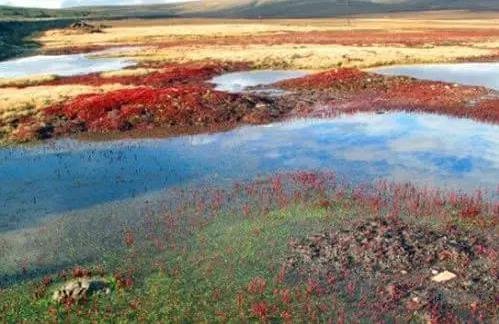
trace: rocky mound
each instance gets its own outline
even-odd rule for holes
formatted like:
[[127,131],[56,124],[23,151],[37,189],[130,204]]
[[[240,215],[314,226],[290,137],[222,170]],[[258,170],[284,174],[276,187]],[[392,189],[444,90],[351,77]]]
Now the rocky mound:
[[431,230],[424,227],[410,226],[399,221],[389,222],[385,220],[376,219],[357,223],[348,228],[309,237],[300,242],[292,242],[293,255],[290,259],[291,266],[301,274],[323,282],[335,282],[335,288],[353,281],[374,293],[375,303],[382,308],[391,308],[399,314],[418,312],[425,314],[436,312],[442,316],[449,316],[457,311],[484,316],[494,312],[498,290],[497,279],[496,250],[489,245],[484,238],[463,233],[456,229],[444,233]]
[[102,27],[100,26],[95,26],[85,21],[81,20],[72,24],[71,24],[69,28],[74,31],[77,31],[87,33],[101,33],[102,31]]

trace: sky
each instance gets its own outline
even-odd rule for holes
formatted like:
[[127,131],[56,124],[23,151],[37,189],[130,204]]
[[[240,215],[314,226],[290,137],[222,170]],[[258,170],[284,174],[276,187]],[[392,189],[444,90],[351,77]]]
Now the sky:
[[136,5],[158,3],[170,3],[186,1],[187,0],[0,0],[0,5],[5,5],[21,7],[31,7],[54,8],[62,8],[76,6],[108,5]]

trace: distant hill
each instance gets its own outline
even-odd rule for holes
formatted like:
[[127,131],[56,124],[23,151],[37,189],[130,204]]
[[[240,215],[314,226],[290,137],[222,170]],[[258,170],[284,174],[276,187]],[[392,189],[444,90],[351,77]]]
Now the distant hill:
[[178,6],[176,14],[186,15],[218,17],[273,18],[287,18],[328,17],[344,15],[392,12],[433,10],[499,10],[499,0],[234,0],[209,0],[196,3],[190,3]]
[[20,8],[0,6],[0,19],[23,19],[84,17],[89,18],[120,18],[184,16],[189,17],[264,18],[286,18],[327,17],[357,14],[411,11],[438,10],[499,10],[499,0],[205,0],[203,1],[175,4],[166,4],[139,6],[82,7],[58,10]]
[[88,19],[154,18],[177,17],[247,18],[307,18],[330,17],[361,14],[371,14],[433,10],[462,10],[481,11],[488,10],[499,11],[499,0],[202,0],[204,1],[173,4],[165,4],[138,6],[81,7],[57,10],[51,9],[20,8],[16,7],[0,6],[0,60],[15,56],[30,54],[38,45],[28,40],[33,33],[49,29],[64,27],[81,18]]

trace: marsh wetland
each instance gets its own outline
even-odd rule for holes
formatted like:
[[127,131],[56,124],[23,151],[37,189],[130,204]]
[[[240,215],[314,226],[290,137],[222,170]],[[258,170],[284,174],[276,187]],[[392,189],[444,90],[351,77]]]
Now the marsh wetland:
[[[39,34],[46,52],[76,52],[64,55],[36,56],[0,62],[0,321],[13,322],[95,321],[190,322],[260,321],[293,322],[324,321],[486,321],[497,321],[497,222],[499,218],[499,73],[496,53],[497,29],[467,33],[458,28],[447,34],[454,44],[443,43],[439,29],[410,34],[402,45],[374,31],[356,30],[346,36],[324,21],[307,27],[306,33],[316,33],[322,41],[305,45],[309,60],[302,54],[303,26],[276,22],[260,25],[250,44],[241,37],[255,26],[245,23],[220,36],[218,24],[158,27],[154,33],[169,32],[168,36],[148,35],[155,41],[138,41],[127,47],[128,38],[144,32],[143,27],[117,22],[122,35],[116,39],[114,28],[94,35],[62,29]],[[432,41],[434,54],[414,63],[409,57],[418,55],[422,41]],[[349,49],[351,57],[324,57],[319,65],[315,60],[333,47],[339,51]],[[354,59],[369,45],[381,64]],[[207,38],[222,47],[209,59],[201,52]],[[463,50],[464,58],[441,55],[448,45]],[[395,62],[383,62],[385,54],[397,46],[408,55],[388,54]],[[96,52],[82,46],[91,44],[113,49]],[[260,48],[265,47],[281,59],[264,57]],[[177,54],[191,45],[193,49],[180,61]],[[367,44],[358,47],[354,41],[364,33]],[[235,54],[226,60],[225,51]],[[472,40],[483,45],[468,46]]]

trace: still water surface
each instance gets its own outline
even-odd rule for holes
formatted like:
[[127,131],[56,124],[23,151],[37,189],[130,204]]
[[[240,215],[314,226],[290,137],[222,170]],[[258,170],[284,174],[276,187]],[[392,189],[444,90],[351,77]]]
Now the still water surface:
[[60,140],[33,147],[0,148],[0,232],[29,225],[51,214],[76,210],[104,203],[124,200],[161,191],[173,186],[197,183],[222,184],[277,172],[299,170],[331,170],[352,182],[384,179],[436,186],[442,189],[472,191],[479,187],[495,193],[499,182],[499,126],[467,120],[427,114],[389,113],[382,115],[364,113],[353,115],[346,115],[336,119],[305,119],[260,126],[249,126],[222,133],[163,139],[139,139],[104,142],[86,142],[74,140]]
[[309,73],[302,71],[272,70],[257,70],[253,71],[248,71],[229,73],[218,76],[209,81],[214,84],[217,90],[235,93],[244,91],[248,88],[252,87],[269,85],[281,81],[305,76]]
[[374,69],[374,72],[387,75],[400,75],[412,77],[420,79],[453,83],[475,86],[482,86],[499,91],[499,62],[494,63],[471,63],[449,64],[427,64],[385,67]]
[[40,55],[0,62],[0,78],[8,78],[27,77],[37,75],[49,75],[66,76],[79,75],[99,72],[119,70],[129,66],[135,65],[135,63],[127,59],[121,58],[100,58],[94,57],[84,54],[76,54],[72,55],[62,55],[48,56]]

